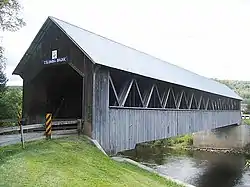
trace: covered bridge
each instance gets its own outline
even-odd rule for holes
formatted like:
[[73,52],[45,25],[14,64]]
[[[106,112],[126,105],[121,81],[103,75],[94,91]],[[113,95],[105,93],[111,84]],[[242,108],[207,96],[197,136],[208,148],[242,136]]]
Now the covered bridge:
[[22,77],[23,81],[23,116],[28,124],[35,123],[43,123],[47,112],[52,112],[54,119],[84,119],[84,133],[100,142],[105,150],[115,152],[134,148],[137,143],[161,139],[178,135],[240,123],[241,118],[240,107],[241,98],[225,85],[186,70],[106,38],[83,29],[61,20],[52,17],[48,17],[19,63],[13,73]]

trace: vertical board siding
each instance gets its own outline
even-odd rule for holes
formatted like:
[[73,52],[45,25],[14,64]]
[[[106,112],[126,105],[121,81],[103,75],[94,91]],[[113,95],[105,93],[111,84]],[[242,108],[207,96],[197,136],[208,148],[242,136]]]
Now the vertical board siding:
[[133,149],[137,143],[145,142],[154,140],[161,139],[194,132],[216,128],[225,126],[233,124],[240,124],[241,116],[239,111],[187,111],[167,110],[163,110],[123,109],[109,108],[109,114],[110,122],[109,120],[110,135],[109,139],[111,147],[104,147],[105,149],[110,148],[115,152],[123,151],[124,150]]
[[108,73],[105,69],[101,68],[94,75],[94,92],[93,96],[95,101],[93,104],[93,111],[94,109],[93,116],[93,122],[94,120],[93,126],[93,130],[92,135],[94,139],[98,140],[98,141],[105,149],[109,149],[110,145],[109,140],[110,133],[109,124],[109,99],[108,101],[109,95],[109,84]]
[[233,124],[239,124],[241,120],[241,116],[240,111],[216,111],[194,110],[169,110],[122,108],[109,108],[109,71],[101,67],[94,75],[93,87],[93,126],[92,137],[97,140],[106,151],[111,153],[115,153],[126,150],[133,149],[137,143],[139,143],[181,135],[189,133],[212,129]]

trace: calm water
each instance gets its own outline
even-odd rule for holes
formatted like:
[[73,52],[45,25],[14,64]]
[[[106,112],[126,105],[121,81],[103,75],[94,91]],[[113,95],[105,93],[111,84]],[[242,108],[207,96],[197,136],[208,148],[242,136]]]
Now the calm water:
[[171,151],[165,148],[159,147],[153,148],[140,146],[133,150],[122,153],[128,157],[132,159],[142,163],[148,166],[153,168],[162,173],[198,187],[243,187],[250,186],[250,169],[246,169],[245,166],[246,160],[250,159],[243,156],[203,152],[181,152]]

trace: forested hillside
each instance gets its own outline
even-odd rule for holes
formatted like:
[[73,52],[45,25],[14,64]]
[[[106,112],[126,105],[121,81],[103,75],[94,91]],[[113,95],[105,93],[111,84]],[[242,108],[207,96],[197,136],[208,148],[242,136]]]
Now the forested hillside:
[[246,81],[230,80],[221,80],[215,79],[215,80],[220,82],[226,85],[232,89],[237,93],[244,99],[243,102],[243,103],[250,104],[250,81]]

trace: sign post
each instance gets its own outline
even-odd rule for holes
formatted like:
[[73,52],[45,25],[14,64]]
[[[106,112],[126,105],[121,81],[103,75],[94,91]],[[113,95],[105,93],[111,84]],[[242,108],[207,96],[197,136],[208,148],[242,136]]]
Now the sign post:
[[20,111],[18,114],[18,124],[20,128],[20,129],[21,138],[22,148],[24,148],[24,141],[23,126],[23,122],[24,122],[22,118]]

